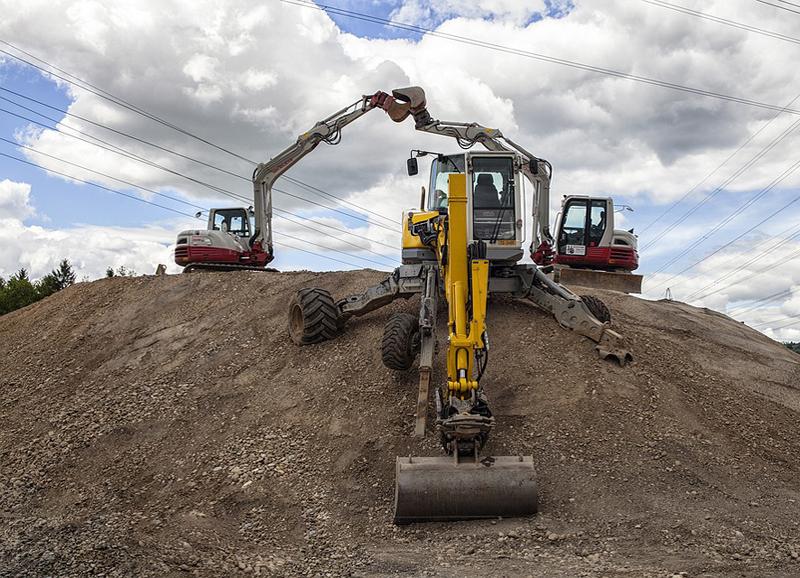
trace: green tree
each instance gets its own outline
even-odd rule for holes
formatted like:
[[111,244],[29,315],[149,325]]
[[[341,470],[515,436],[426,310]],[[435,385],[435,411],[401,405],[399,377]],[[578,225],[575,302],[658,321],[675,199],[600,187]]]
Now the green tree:
[[115,273],[113,268],[112,267],[108,267],[106,270],[105,276],[108,278],[111,278],[115,276]]
[[43,277],[37,282],[34,285],[38,298],[41,299],[46,297],[60,290],[60,283],[54,273],[50,273]]
[[71,265],[68,259],[63,259],[57,268],[52,271],[50,275],[57,281],[57,290],[61,290],[75,283],[76,277]]
[[26,306],[36,301],[39,297],[35,288],[28,278],[27,271],[23,268],[14,275],[6,282],[0,295],[0,314],[4,314]]
[[136,272],[134,269],[130,269],[122,265],[116,271],[116,276],[125,277],[132,277],[136,276]]

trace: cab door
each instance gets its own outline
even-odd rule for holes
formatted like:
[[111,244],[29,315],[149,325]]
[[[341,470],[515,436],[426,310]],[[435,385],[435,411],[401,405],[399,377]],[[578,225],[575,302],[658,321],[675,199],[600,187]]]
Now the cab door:
[[558,254],[570,257],[586,257],[596,253],[595,249],[603,246],[606,233],[609,228],[609,207],[606,199],[573,198],[566,201],[561,221],[561,226],[558,238]]

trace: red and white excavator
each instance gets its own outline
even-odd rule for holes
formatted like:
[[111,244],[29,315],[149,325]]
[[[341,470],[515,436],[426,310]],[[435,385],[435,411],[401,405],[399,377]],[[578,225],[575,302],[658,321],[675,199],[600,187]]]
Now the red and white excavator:
[[642,276],[632,274],[638,267],[637,238],[632,230],[615,229],[614,223],[615,207],[612,199],[607,197],[565,196],[562,202],[562,208],[556,219],[556,241],[553,245],[545,239],[532,252],[531,256],[536,265],[553,267],[555,280],[561,283],[616,290],[628,293],[641,293]]
[[216,208],[209,210],[208,229],[190,230],[182,231],[178,236],[174,252],[175,263],[184,267],[184,272],[201,269],[222,271],[231,270],[267,270],[266,265],[274,259],[270,240],[266,245],[253,228],[251,219],[254,215],[252,208]]
[[[178,236],[175,249],[175,262],[187,272],[195,270],[265,270],[274,257],[272,238],[272,186],[278,178],[323,142],[330,144],[338,144],[342,129],[374,108],[380,108],[380,93],[367,95],[316,124],[297,138],[296,142],[268,161],[257,166],[253,174],[254,208],[219,208],[210,210],[207,228],[182,231]],[[631,274],[638,266],[637,240],[631,231],[614,230],[614,207],[612,199],[605,197],[568,196],[564,198],[553,236],[548,223],[549,207],[549,178],[543,185],[534,187],[532,203],[533,237],[530,247],[531,256],[535,263],[552,271],[556,281],[590,287],[598,287],[636,293],[641,291],[641,276]],[[474,123],[454,123],[455,127],[471,131],[484,130],[476,141],[495,149],[493,141],[500,132],[495,129],[485,129]],[[454,167],[464,165],[464,155],[437,155],[436,163],[448,162]],[[478,183],[478,192],[490,185]],[[445,136],[454,136],[450,130],[440,132]],[[431,199],[437,186],[432,182]]]

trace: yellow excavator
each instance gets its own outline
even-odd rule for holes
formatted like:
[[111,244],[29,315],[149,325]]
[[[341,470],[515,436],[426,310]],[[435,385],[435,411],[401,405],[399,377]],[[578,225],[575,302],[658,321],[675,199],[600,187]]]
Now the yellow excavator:
[[[466,152],[450,155],[418,151],[407,161],[410,176],[418,172],[417,157],[433,154],[428,196],[423,189],[421,208],[404,214],[402,264],[382,282],[360,293],[336,300],[323,288],[306,288],[297,292],[289,306],[288,330],[294,343],[308,345],[336,337],[350,317],[364,315],[399,299],[420,296],[419,314],[395,313],[386,324],[381,347],[383,364],[394,370],[408,371],[419,356],[419,385],[414,435],[425,436],[431,375],[436,348],[437,308],[443,297],[447,308],[447,381],[434,389],[435,427],[446,457],[410,456],[397,458],[394,523],[458,520],[531,515],[537,511],[537,488],[532,456],[481,456],[481,452],[495,423],[481,379],[488,363],[487,297],[492,293],[503,293],[530,300],[553,315],[561,325],[595,341],[598,353],[623,365],[632,359],[623,338],[610,328],[610,312],[598,298],[577,295],[549,278],[547,268],[518,263],[523,254],[523,176],[533,188],[534,220],[544,214],[533,241],[540,233],[551,240],[546,224],[551,166],[547,161],[535,157],[497,130],[478,125],[434,120],[427,111],[424,91],[417,86],[365,97],[365,106],[383,108],[396,123],[412,116],[417,130],[454,138]],[[469,151],[476,144],[482,145],[487,151]]]

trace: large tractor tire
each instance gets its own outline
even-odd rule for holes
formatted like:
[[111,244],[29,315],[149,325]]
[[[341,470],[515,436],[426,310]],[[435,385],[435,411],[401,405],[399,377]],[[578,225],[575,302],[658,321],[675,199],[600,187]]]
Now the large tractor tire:
[[591,295],[581,296],[581,299],[595,318],[596,318],[603,323],[611,323],[611,315],[609,310],[603,301],[596,297]]
[[419,323],[417,316],[407,313],[394,313],[384,327],[381,350],[383,364],[389,369],[403,371],[410,369],[419,351],[420,346]]
[[339,332],[341,328],[337,308],[335,302],[328,291],[318,288],[306,288],[297,292],[291,301],[289,307],[288,329],[292,341],[299,345],[307,345],[317,343],[334,338]]

